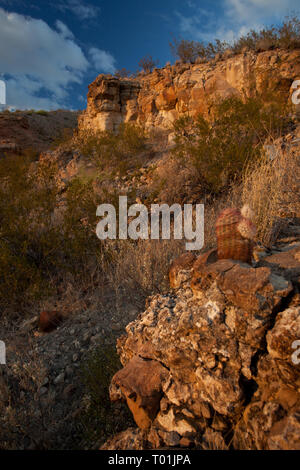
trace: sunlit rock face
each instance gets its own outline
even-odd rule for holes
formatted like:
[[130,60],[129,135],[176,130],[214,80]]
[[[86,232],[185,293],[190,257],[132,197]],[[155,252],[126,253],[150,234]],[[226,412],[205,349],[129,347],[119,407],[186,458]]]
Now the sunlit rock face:
[[87,110],[79,117],[79,128],[83,129],[116,131],[121,122],[133,122],[141,125],[147,129],[154,129],[170,130],[174,121],[181,116],[189,115],[194,116],[200,113],[207,117],[213,113],[213,103],[219,98],[225,98],[236,95],[240,97],[253,96],[258,92],[266,95],[272,91],[280,92],[287,100],[291,93],[291,86],[293,81],[300,77],[300,50],[288,51],[277,50],[258,53],[250,52],[241,54],[222,60],[212,61],[202,64],[178,64],[154,70],[147,74],[141,73],[135,78],[119,79],[110,75],[99,75],[89,87]]
[[[138,448],[184,446],[219,449],[299,449],[300,438],[300,365],[292,345],[300,338],[299,278],[300,268],[299,256],[300,242],[286,247],[279,253],[267,256],[255,266],[236,260],[227,259],[217,260],[215,250],[200,255],[196,260],[187,253],[175,260],[170,267],[170,282],[172,289],[168,294],[158,294],[148,298],[145,311],[126,327],[126,333],[118,339],[117,348],[123,368],[113,377],[110,388],[111,401],[126,401],[140,430],[128,431],[135,443],[138,436]],[[119,448],[124,439],[123,434],[115,437],[106,448]]]

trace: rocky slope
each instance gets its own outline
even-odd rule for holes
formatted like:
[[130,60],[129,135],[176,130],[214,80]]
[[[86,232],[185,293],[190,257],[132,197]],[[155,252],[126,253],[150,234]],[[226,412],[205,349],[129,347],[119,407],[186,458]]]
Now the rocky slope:
[[126,332],[117,342],[117,348],[124,368],[113,377],[110,388],[111,401],[126,401],[138,426],[116,436],[104,445],[102,449],[135,449],[188,446],[211,449],[300,449],[300,364],[293,343],[300,339],[300,226],[291,221],[289,230],[270,253],[262,252],[259,260],[253,265],[230,260],[216,260],[215,252],[211,251],[194,259],[190,252],[173,262],[170,272],[171,291],[166,295],[156,295],[149,299],[147,309],[134,321],[127,325]]
[[64,129],[73,129],[77,127],[77,122],[78,112],[63,110],[56,110],[58,111],[44,112],[25,111],[11,112],[4,112],[0,113],[0,152],[17,152],[24,151],[27,147],[39,152],[47,150],[54,141],[62,136]]
[[[138,311],[136,305],[128,299],[123,302],[122,312],[117,311],[110,295],[104,297],[101,289],[94,294],[103,297],[104,308],[83,308],[69,316],[65,316],[65,320],[56,330],[43,334],[38,329],[38,316],[34,316],[24,321],[13,331],[0,330],[1,338],[6,344],[6,365],[0,365],[0,449],[19,450],[33,450],[92,449],[94,444],[92,440],[86,441],[86,434],[82,419],[91,399],[84,383],[82,370],[87,366],[92,354],[100,348],[114,349],[117,338],[122,332],[130,319],[136,318]],[[124,419],[118,405],[113,411],[116,416],[114,426]],[[100,430],[98,441],[96,436],[96,449],[101,444]]]
[[87,110],[79,117],[79,129],[87,129],[116,130],[121,122],[134,122],[140,124],[148,129],[156,129],[169,130],[176,119],[184,115],[195,115],[199,113],[209,115],[214,100],[219,97],[224,98],[232,95],[245,96],[252,96],[256,93],[266,94],[272,91],[281,92],[288,99],[292,82],[300,75],[300,50],[289,51],[277,50],[259,53],[247,52],[231,57],[227,55],[209,62],[191,65],[178,63],[172,66],[170,65],[147,74],[141,73],[134,79],[120,79],[107,75],[99,75],[89,87]]
[[[116,311],[111,292],[103,301],[104,307],[96,310],[83,305],[79,313],[72,302],[68,304],[69,315],[56,330],[42,335],[38,330],[36,316],[12,329],[3,328],[0,335],[7,345],[7,365],[0,369],[0,447],[19,449],[66,449],[87,447],[78,424],[78,415],[90,400],[81,384],[80,369],[92,352],[104,345],[115,343],[117,335],[127,331],[118,341],[118,349],[124,368],[114,376],[109,394],[113,401],[126,401],[137,423],[138,428],[130,428],[106,443],[103,448],[121,449],[171,447],[293,449],[299,447],[299,403],[300,375],[299,366],[292,361],[292,342],[300,338],[299,312],[300,236],[299,209],[295,210],[282,217],[294,217],[285,236],[253,266],[229,261],[215,261],[213,256],[202,256],[196,260],[190,255],[173,264],[170,274],[172,289],[167,295],[157,295],[149,299],[146,310],[137,318],[136,304],[120,299],[121,311]],[[246,94],[271,88],[281,90],[288,97],[292,81],[299,76],[299,52],[270,51],[258,54],[249,53],[205,64],[169,66],[132,80],[122,80],[100,75],[90,87],[88,108],[79,119],[80,129],[115,129],[120,122],[137,122],[149,129],[153,127],[168,131],[173,120],[184,114],[209,113],[212,100],[219,94],[224,97],[233,93]],[[27,145],[48,146],[54,135],[52,114],[30,117],[12,113],[7,123],[0,125],[3,150],[16,150]],[[139,170],[114,179],[113,184],[118,192],[136,189],[138,198],[143,200],[151,190],[152,177],[151,164],[167,171],[164,156],[157,152]],[[93,173],[94,169],[79,153],[62,147],[43,154],[40,159],[56,159],[59,163],[59,184],[62,190],[75,175]],[[299,155],[300,130],[298,129],[279,140],[280,148],[291,147],[294,154]],[[192,195],[186,180],[186,201],[197,202],[199,194]],[[277,144],[267,146],[271,159],[277,152]],[[95,289],[94,295],[103,298],[103,291]],[[63,118],[58,124],[58,130],[65,126]],[[75,125],[72,116],[68,127]]]
[[[7,365],[0,368],[0,448],[19,449],[72,449],[97,447],[97,440],[93,443],[84,441],[81,416],[91,399],[83,385],[81,370],[92,352],[103,345],[117,347],[124,368],[114,376],[110,389],[116,422],[120,419],[124,430],[124,414],[119,407],[119,400],[127,402],[138,426],[130,428],[108,441],[103,448],[118,449],[177,447],[224,448],[293,449],[299,447],[300,364],[294,364],[292,343],[300,338],[300,300],[299,289],[300,267],[300,230],[299,219],[291,219],[288,228],[270,252],[260,252],[260,260],[252,266],[227,260],[215,262],[213,253],[199,256],[196,262],[192,254],[173,262],[170,272],[171,289],[168,294],[149,297],[145,311],[138,315],[139,308],[123,298],[121,310],[117,312],[109,292],[103,300],[103,309],[83,308],[72,312],[58,328],[44,335],[38,331],[36,316],[23,322],[12,332],[1,331],[1,338],[6,344]],[[104,296],[101,289],[95,295]]]

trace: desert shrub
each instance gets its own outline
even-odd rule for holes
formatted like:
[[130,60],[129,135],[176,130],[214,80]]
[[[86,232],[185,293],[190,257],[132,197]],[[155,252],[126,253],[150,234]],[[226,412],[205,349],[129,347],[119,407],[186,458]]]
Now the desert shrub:
[[[52,158],[42,158],[38,161],[31,155],[19,155],[0,159],[0,219],[1,223],[0,240],[0,305],[3,311],[22,315],[27,311],[38,310],[42,305],[46,308],[58,308],[69,313],[92,304],[96,309],[102,301],[99,297],[99,289],[105,286],[116,293],[126,291],[130,298],[131,292],[138,295],[139,302],[152,292],[164,289],[169,261],[176,247],[169,241],[158,242],[140,241],[99,240],[95,233],[97,223],[96,208],[100,203],[110,203],[115,205],[118,218],[118,193],[109,180],[101,181],[101,174],[92,178],[75,177],[61,187],[59,162]],[[139,149],[139,137],[127,127],[122,136],[122,143],[132,149]],[[135,203],[135,193],[128,191],[128,205]],[[98,294],[93,294],[96,287]]]
[[121,78],[127,78],[133,73],[131,72],[125,68],[124,68],[117,70],[114,75],[116,76],[114,77]]
[[[17,302],[19,298],[30,297],[41,291],[42,285],[42,269],[47,267],[42,265],[42,258],[47,257],[49,245],[44,238],[48,228],[49,213],[53,210],[55,202],[55,193],[51,184],[51,176],[50,171],[45,178],[45,184],[37,187],[33,183],[34,179],[30,172],[30,168],[32,161],[31,157],[23,156],[11,156],[0,160],[0,215],[1,225],[0,240],[1,274],[0,289],[1,303],[5,305],[13,300]],[[40,229],[38,234],[36,230],[38,225]],[[45,242],[43,246],[41,242],[43,238]],[[11,296],[6,296],[9,291]],[[48,232],[48,241],[50,237]]]
[[97,132],[81,132],[74,141],[75,147],[79,149],[83,155],[91,159],[96,165],[99,171],[104,172],[105,170],[110,173],[118,171],[120,174],[124,174],[128,168],[133,168],[140,165],[137,156],[144,150],[146,142],[146,135],[143,129],[135,124],[128,123],[126,124],[121,124],[117,133],[107,131]]
[[157,64],[158,62],[153,59],[151,55],[143,57],[139,62],[139,66],[147,73],[150,73]]
[[279,47],[291,49],[300,47],[300,20],[296,15],[291,17],[287,17],[283,23],[278,29],[278,43]]
[[111,265],[109,272],[111,283],[116,293],[118,299],[120,293],[125,292],[135,295],[138,293],[141,299],[145,299],[149,295],[153,293],[164,293],[169,287],[168,272],[171,259],[182,253],[184,250],[183,240],[170,240],[136,240],[116,241],[114,244],[114,251],[112,252]]
[[112,346],[114,340],[111,341],[93,351],[83,365],[81,377],[86,390],[87,402],[86,410],[82,413],[81,420],[84,431],[84,436],[85,446],[91,449],[94,448],[98,449],[109,437],[121,431],[134,424],[131,414],[126,406],[121,404],[115,405],[110,402],[109,395],[109,385],[114,374],[122,367],[114,346]]
[[266,50],[276,48],[291,49],[296,47],[300,47],[300,19],[296,16],[289,17],[286,17],[280,26],[272,26],[263,28],[257,31],[251,30],[246,34],[241,36],[237,39],[236,39],[232,45],[232,49],[234,53],[239,53],[245,50]]
[[200,42],[189,40],[183,39],[179,41],[175,38],[170,44],[171,51],[173,56],[180,59],[184,63],[194,63],[198,57],[202,57],[202,58],[206,56],[206,50],[204,44]]
[[170,43],[171,52],[174,57],[178,58],[185,63],[193,63],[199,58],[203,60],[208,60],[222,55],[226,50],[230,50],[235,54],[247,51],[255,51],[259,52],[277,48],[291,49],[300,47],[300,19],[296,16],[286,17],[280,26],[275,26],[265,27],[257,31],[253,29],[229,43],[218,39],[207,43],[199,41],[195,41],[184,39],[179,40],[175,39]]
[[201,187],[199,187],[199,179],[193,168],[184,164],[178,159],[171,158],[169,157],[164,160],[161,165],[159,165],[153,170],[152,175],[151,182],[149,186],[149,194],[148,199],[153,201],[156,200],[171,205],[174,203],[182,203],[190,201],[194,195],[201,193]]
[[[57,162],[49,160],[34,162],[31,156],[19,155],[0,159],[0,219],[1,223],[0,240],[0,304],[4,309],[18,305],[20,310],[27,305],[50,294],[51,288],[64,273],[73,272],[82,276],[88,259],[97,259],[100,242],[94,234],[96,219],[97,196],[90,190],[88,183],[74,179],[65,192],[65,201],[61,200],[61,211],[59,208],[60,189],[57,183]],[[61,212],[61,220],[58,224],[54,215],[57,211]]]
[[231,182],[240,178],[245,164],[259,156],[261,147],[265,138],[270,135],[277,136],[287,128],[289,121],[285,116],[285,109],[280,103],[270,102],[266,108],[261,98],[249,98],[244,101],[236,97],[232,97],[218,102],[214,105],[214,116],[212,122],[200,115],[194,119],[190,117],[182,117],[174,123],[175,139],[175,145],[173,151],[174,157],[180,161],[182,165],[192,166],[195,170],[204,192],[212,192],[216,194],[223,191]]

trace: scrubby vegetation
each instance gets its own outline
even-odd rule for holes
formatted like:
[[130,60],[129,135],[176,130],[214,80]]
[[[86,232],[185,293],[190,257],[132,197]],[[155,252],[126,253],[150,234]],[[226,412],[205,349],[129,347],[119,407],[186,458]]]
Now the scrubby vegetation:
[[[235,96],[212,104],[210,118],[184,116],[174,123],[175,140],[172,151],[165,144],[165,135],[148,134],[138,125],[122,124],[117,132],[80,132],[73,136],[72,131],[67,131],[53,144],[54,152],[40,157],[31,152],[0,157],[0,298],[1,320],[9,319],[10,324],[42,310],[56,308],[70,315],[89,309],[100,309],[104,296],[98,294],[107,290],[115,302],[115,308],[124,311],[124,301],[137,302],[141,309],[146,296],[168,290],[168,271],[170,260],[184,251],[184,243],[178,240],[99,240],[95,233],[97,221],[96,208],[100,203],[113,203],[117,209],[119,195],[127,193],[129,205],[142,199],[146,205],[161,202],[174,203],[205,202],[205,250],[215,246],[215,220],[224,207],[248,204],[254,209],[258,231],[257,240],[268,246],[274,243],[282,226],[281,211],[293,205],[297,198],[297,176],[300,164],[292,153],[282,151],[276,159],[270,160],[265,151],[265,142],[271,143],[294,128],[289,111],[279,95],[269,95],[240,99]],[[112,406],[108,398],[108,387],[112,376],[120,365],[112,344],[114,339],[109,340],[93,353],[83,367],[82,377],[86,390],[86,410],[80,418],[85,431],[86,448],[96,447],[111,435],[129,426],[131,418],[126,408]],[[238,53],[244,50],[264,50],[276,47],[299,47],[299,20],[292,18],[279,27],[264,30],[258,33],[252,31],[230,46],[230,53]],[[206,45],[192,41],[175,41],[172,46],[175,54],[184,62],[209,59],[225,53],[230,45],[219,41]],[[81,165],[75,175],[67,177],[64,170],[72,158]],[[34,388],[26,375],[28,392],[38,398],[37,388],[42,386],[44,378],[42,374]],[[126,177],[132,178],[130,188],[120,190],[118,183]],[[138,186],[141,168],[152,182]],[[155,64],[147,57],[141,66],[149,72]],[[163,163],[151,160],[163,149],[165,159]],[[66,155],[68,160],[63,163],[58,159]],[[128,72],[120,71],[119,76],[126,76]],[[57,150],[58,158],[53,158]]]
[[121,124],[117,133],[105,131],[95,133],[87,131],[81,131],[79,135],[73,141],[74,148],[79,149],[82,154],[94,162],[100,172],[105,172],[111,174],[117,171],[121,174],[124,175],[128,169],[136,166],[140,166],[142,162],[139,158],[143,150],[145,150],[147,139],[145,132],[141,127],[133,124]]
[[196,172],[196,179],[201,185],[204,192],[211,192],[217,194],[227,189],[232,182],[239,182],[241,178],[243,169],[248,162],[253,160],[260,155],[264,141],[268,137],[277,138],[289,127],[289,120],[287,116],[285,106],[274,100],[267,108],[261,98],[248,98],[244,102],[236,96],[219,102],[215,107],[214,117],[213,121],[206,119],[200,115],[195,119],[188,117],[181,118],[174,124],[175,136],[175,146],[173,150],[175,158],[179,160],[182,166],[192,166]]
[[151,55],[143,57],[139,62],[139,66],[147,73],[150,73],[153,69],[158,63],[158,62],[153,59]]
[[[143,297],[166,287],[167,262],[181,249],[180,243],[134,241],[128,240],[122,244],[117,240],[104,243],[95,237],[96,217],[96,206],[103,202],[112,202],[117,208],[119,194],[114,186],[113,177],[142,166],[152,146],[141,128],[130,124],[121,126],[118,133],[103,132],[95,134],[83,133],[67,140],[69,148],[80,152],[86,162],[91,162],[94,169],[91,173],[79,173],[65,185],[61,182],[59,165],[55,159],[44,158],[37,162],[34,155],[12,156],[0,159],[0,214],[1,222],[0,245],[0,295],[2,308],[7,309],[18,305],[18,311],[27,310],[37,300],[41,301],[50,296],[60,296],[68,279],[71,275],[74,291],[81,292],[80,284],[85,293],[90,296],[95,283],[103,284],[109,280],[118,297],[119,289],[139,291]],[[153,182],[148,191],[147,204],[157,200],[172,203],[188,199],[196,188],[199,197],[209,205],[214,200],[220,201],[233,185],[238,186],[244,181],[244,192],[249,200],[249,185],[253,174],[263,172],[260,158],[266,138],[273,139],[286,132],[290,125],[285,107],[274,99],[266,107],[260,97],[243,100],[234,97],[220,102],[214,106],[214,118],[211,122],[200,115],[196,120],[186,116],[175,123],[175,144],[171,158],[165,167],[166,171],[158,177],[153,172]],[[275,205],[268,218],[262,213],[259,217],[261,239],[266,239],[276,212]],[[266,207],[266,203],[252,201],[255,207],[259,205],[258,213]],[[135,202],[135,191],[128,191],[129,204]],[[281,183],[277,178],[275,186],[270,183],[278,196]],[[259,189],[258,194],[262,197],[265,192]],[[260,180],[255,176],[256,185]]]
[[115,77],[120,78],[127,78],[133,73],[131,72],[125,68],[123,68],[118,70],[117,70],[114,75]]
[[278,48],[287,49],[300,48],[300,20],[296,15],[285,19],[280,26],[276,26],[266,27],[258,31],[250,30],[247,34],[242,35],[231,43],[217,39],[215,41],[206,43],[199,41],[193,41],[185,39],[180,40],[174,39],[170,44],[171,51],[174,57],[178,58],[184,63],[194,63],[198,59],[201,61],[207,61],[214,58],[219,58],[224,54],[238,54],[242,52],[251,51],[259,52]]
[[[73,300],[68,295],[68,308],[74,309],[74,305],[81,299],[81,305],[86,305],[83,300],[88,298],[90,304],[95,285],[103,285],[109,280],[115,291],[129,286],[143,297],[150,294],[153,290],[162,288],[170,259],[174,254],[174,246],[162,249],[161,245],[166,243],[158,241],[154,248],[149,242],[146,248],[141,246],[139,241],[128,240],[123,247],[118,240],[103,243],[96,237],[95,230],[97,224],[96,207],[102,203],[113,203],[117,208],[119,194],[109,178],[116,174],[123,174],[128,167],[141,166],[144,157],[140,155],[145,149],[145,137],[142,131],[132,126],[121,126],[120,132],[116,135],[107,132],[96,135],[84,135],[67,142],[69,146],[76,146],[87,161],[94,164],[92,174],[78,174],[65,184],[62,180],[58,160],[44,157],[37,161],[35,155],[18,155],[0,159],[0,218],[1,222],[0,243],[0,304],[3,312],[8,310],[22,316],[44,304],[44,300],[48,298],[55,299],[55,306],[64,307],[64,299],[71,281],[73,288]],[[128,204],[135,203],[135,192],[128,192]],[[164,255],[161,259],[161,250]]]

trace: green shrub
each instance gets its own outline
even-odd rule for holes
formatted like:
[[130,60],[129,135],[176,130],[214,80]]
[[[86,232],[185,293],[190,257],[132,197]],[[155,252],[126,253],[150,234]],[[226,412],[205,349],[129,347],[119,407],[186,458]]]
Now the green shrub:
[[1,304],[5,306],[12,302],[18,302],[21,298],[24,302],[42,290],[42,278],[43,270],[47,268],[46,260],[53,242],[49,240],[53,235],[49,226],[50,214],[55,204],[55,192],[51,183],[51,173],[45,174],[43,184],[38,185],[32,171],[33,155],[17,155],[0,159],[0,218],[1,222],[0,239],[0,256],[1,260],[0,267],[1,272],[0,279],[0,290]]
[[[88,182],[75,179],[67,186],[63,200],[56,180],[58,170],[56,162],[49,160],[35,162],[32,156],[25,155],[11,156],[0,159],[0,219],[1,223],[0,236],[0,306],[6,309],[18,306],[20,311],[30,303],[49,295],[51,286],[55,288],[66,273],[72,273],[78,278],[84,278],[88,262],[96,264],[102,244],[95,235],[96,219],[96,207],[100,202]],[[57,210],[61,218],[56,220]]]
[[212,123],[200,115],[195,119],[188,117],[182,117],[174,123],[175,137],[175,146],[173,150],[174,156],[184,165],[191,166],[196,170],[199,180],[205,192],[212,192],[216,194],[228,187],[229,184],[241,177],[242,171],[246,163],[260,154],[263,141],[268,136],[278,136],[288,124],[288,118],[283,117],[284,110],[280,103],[270,102],[266,108],[260,98],[249,98],[244,102],[235,96],[218,103],[214,107],[214,117]]
[[117,133],[105,131],[95,133],[87,132],[81,132],[79,136],[75,139],[75,146],[79,148],[81,153],[93,161],[100,172],[106,172],[110,174],[118,171],[121,174],[125,174],[127,169],[139,166],[139,155],[144,150],[146,142],[146,136],[144,130],[135,124],[128,123],[126,124],[121,124]]

